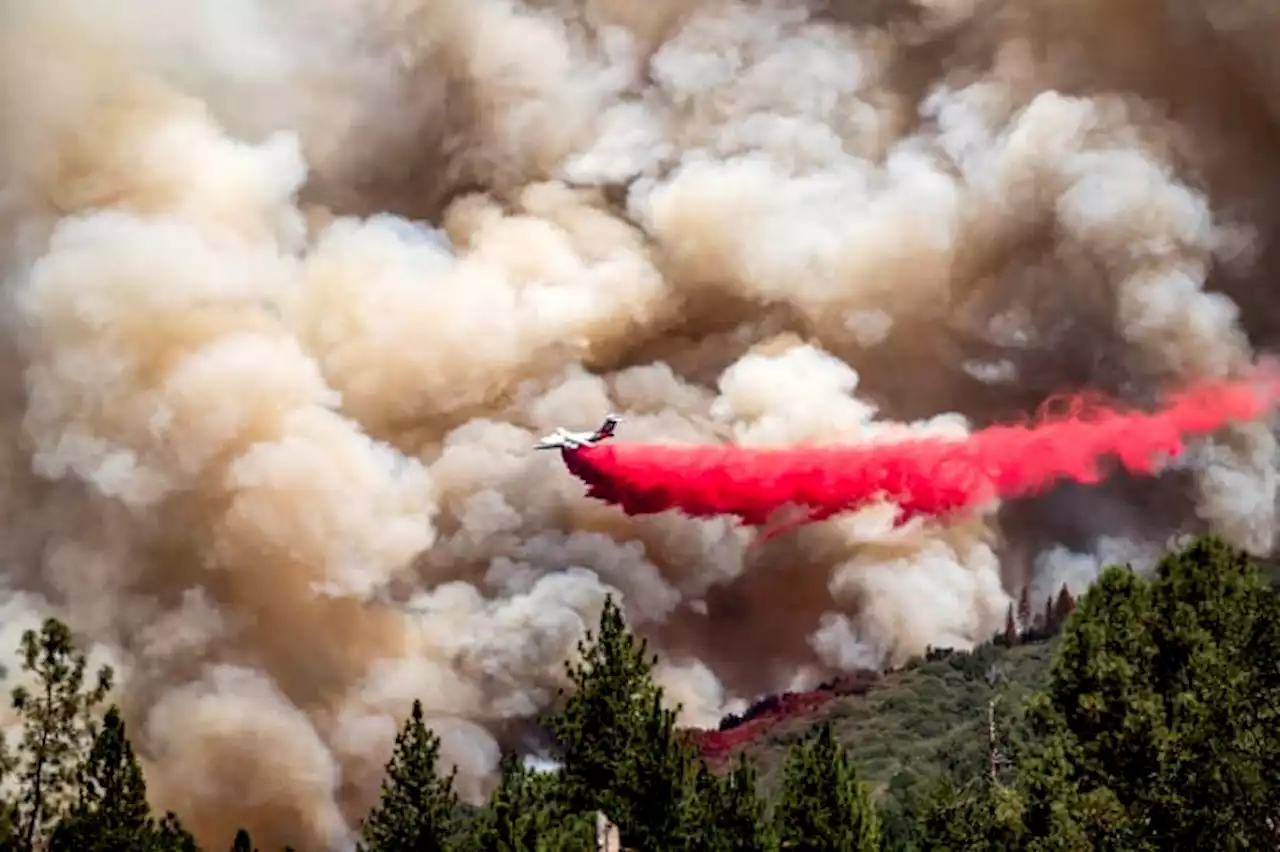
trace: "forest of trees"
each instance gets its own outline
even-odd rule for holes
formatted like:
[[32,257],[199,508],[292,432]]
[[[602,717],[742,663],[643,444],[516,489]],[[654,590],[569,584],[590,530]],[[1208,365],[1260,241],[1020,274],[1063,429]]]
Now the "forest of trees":
[[[611,600],[568,671],[574,686],[543,723],[560,745],[558,771],[537,773],[512,756],[503,762],[500,782],[488,803],[477,808],[460,803],[418,702],[398,734],[377,805],[361,824],[360,849],[366,852],[593,850],[595,812],[601,810],[619,827],[624,848],[639,850],[950,850],[1028,850],[1035,852],[1278,849],[1280,839],[1280,599],[1245,555],[1215,539],[1202,539],[1165,559],[1151,579],[1120,566],[1108,569],[1065,620],[1047,682],[1040,683],[1024,707],[1026,734],[987,771],[942,777],[907,817],[897,812],[891,832],[873,790],[828,720],[789,747],[778,789],[765,796],[752,761],[742,758],[717,772],[707,768],[690,738],[680,731],[651,676],[654,661]],[[21,658],[34,686],[11,696],[23,724],[22,738],[0,752],[0,776],[8,796],[0,805],[0,850],[90,852],[185,852],[198,849],[176,815],[151,813],[143,777],[117,707],[104,707],[112,682],[108,669],[91,676],[68,628],[54,619],[22,639]],[[223,848],[253,851],[252,839],[242,831]]]

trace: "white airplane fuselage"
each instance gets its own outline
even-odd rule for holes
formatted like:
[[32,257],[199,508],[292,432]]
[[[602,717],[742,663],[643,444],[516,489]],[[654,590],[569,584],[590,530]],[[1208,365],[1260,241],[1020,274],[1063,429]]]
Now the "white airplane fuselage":
[[534,450],[555,449],[566,450],[577,449],[600,442],[613,436],[614,430],[622,418],[618,415],[610,414],[598,430],[586,432],[574,432],[558,427],[550,434],[543,437],[534,446]]

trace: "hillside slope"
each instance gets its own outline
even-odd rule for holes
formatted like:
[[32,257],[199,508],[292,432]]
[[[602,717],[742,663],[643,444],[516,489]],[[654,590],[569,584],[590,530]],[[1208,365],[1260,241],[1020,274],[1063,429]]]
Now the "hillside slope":
[[940,651],[884,675],[852,678],[829,689],[771,699],[759,715],[726,731],[700,733],[704,756],[722,767],[740,752],[757,761],[763,789],[770,797],[780,788],[787,749],[824,720],[831,719],[837,738],[849,747],[864,778],[872,782],[894,849],[911,849],[914,826],[910,814],[937,779],[946,775],[963,779],[975,778],[990,769],[988,704],[994,697],[997,751],[1009,752],[1025,741],[1021,710],[1024,699],[1045,682],[1058,641],[1054,638],[1009,646],[990,642],[970,652]]
[[[1045,684],[1058,643],[1058,635],[1047,635],[1039,618],[1032,631],[1010,647],[1000,637],[969,652],[935,651],[899,670],[880,674],[866,672],[844,678],[815,691],[772,696],[758,702],[739,719],[728,716],[719,730],[695,732],[704,758],[715,767],[726,768],[739,753],[752,758],[760,769],[762,791],[771,797],[780,789],[787,750],[825,720],[831,719],[837,738],[849,748],[863,777],[872,783],[885,821],[891,849],[914,849],[912,813],[937,779],[947,776],[966,782],[990,771],[991,735],[988,707],[993,698],[996,754],[1012,754],[1028,742],[1022,716],[1023,700]],[[1264,578],[1280,593],[1280,555],[1254,559]]]

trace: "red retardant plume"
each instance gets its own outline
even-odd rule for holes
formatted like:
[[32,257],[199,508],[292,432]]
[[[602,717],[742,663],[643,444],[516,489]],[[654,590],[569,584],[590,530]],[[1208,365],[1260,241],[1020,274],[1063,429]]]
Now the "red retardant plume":
[[788,528],[854,510],[883,498],[897,504],[899,525],[916,516],[936,517],[981,507],[995,500],[1033,495],[1064,479],[1090,485],[1107,476],[1110,461],[1134,475],[1153,475],[1184,450],[1187,438],[1211,434],[1225,425],[1264,418],[1280,398],[1280,375],[1269,369],[1245,379],[1204,383],[1170,396],[1153,412],[1129,410],[1082,396],[1053,401],[1056,413],[1045,407],[1029,423],[990,426],[962,439],[934,438],[861,445],[797,446],[784,448],[731,445],[670,445],[632,442],[602,443],[562,452],[568,470],[588,485],[587,495],[617,506],[630,516],[674,510],[693,517],[736,516],[745,524],[762,527],[787,509],[799,512],[800,519],[765,531],[766,538]]

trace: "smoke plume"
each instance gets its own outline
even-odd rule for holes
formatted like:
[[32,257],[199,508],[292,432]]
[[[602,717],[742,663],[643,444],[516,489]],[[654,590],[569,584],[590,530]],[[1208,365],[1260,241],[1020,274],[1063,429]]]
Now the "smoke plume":
[[881,501],[759,545],[730,519],[626,514],[586,498],[555,456],[529,450],[551,428],[589,429],[612,409],[627,416],[619,441],[772,447],[954,441],[1027,414],[1051,396],[1089,389],[1146,411],[1177,387],[1249,376],[1280,330],[1270,278],[1280,220],[1280,72],[1272,61],[1280,11],[1243,0],[858,0],[332,0],[46,1],[0,3],[0,436],[4,648],[47,613],[62,616],[119,675],[118,700],[144,757],[155,805],[180,811],[204,843],[226,844],[240,823],[264,846],[339,851],[373,798],[397,726],[418,696],[468,797],[484,795],[503,749],[538,751],[535,717],[564,685],[562,662],[611,592],[661,656],[660,678],[690,724],[707,724],[744,700],[862,666],[898,663],[930,645],[967,646],[997,630],[1020,590],[1084,584],[1108,554],[1148,553],[1174,535],[1212,530],[1257,553],[1269,553],[1276,529],[1277,453],[1269,421],[1235,424],[1200,438],[1156,479],[1115,474],[1096,486],[1060,485],[1033,499],[987,503],[960,517],[897,524],[898,507]]

